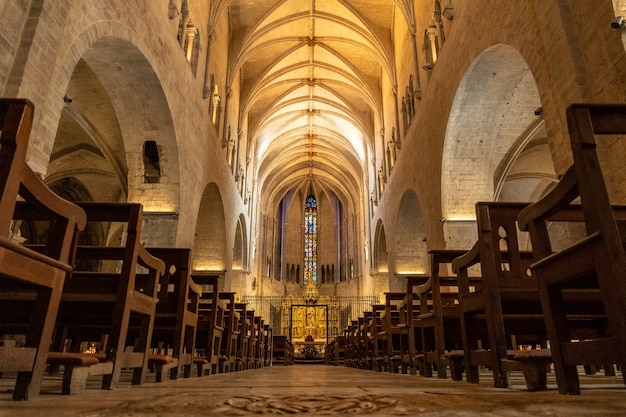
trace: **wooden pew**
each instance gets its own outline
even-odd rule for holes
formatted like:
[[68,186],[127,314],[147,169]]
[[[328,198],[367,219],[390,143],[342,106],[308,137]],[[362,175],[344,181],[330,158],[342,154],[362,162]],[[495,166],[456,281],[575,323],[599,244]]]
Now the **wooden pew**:
[[208,361],[208,374],[215,374],[219,372],[220,366],[220,354],[224,329],[224,317],[226,306],[224,301],[219,298],[219,275],[207,273],[193,272],[192,277],[193,281],[200,285],[202,292],[202,296],[199,302],[199,314],[197,328],[196,348],[202,357]]
[[107,334],[105,351],[107,360],[113,363],[112,372],[102,376],[102,389],[114,389],[118,384],[122,369],[133,369],[132,385],[143,384],[148,364],[151,340],[158,299],[157,292],[159,278],[166,271],[164,262],[150,255],[140,241],[142,220],[142,205],[132,203],[109,203],[77,202],[87,215],[87,226],[85,230],[91,232],[80,239],[73,262],[75,266],[70,278],[65,281],[57,324],[58,329],[55,346],[62,348],[67,338],[72,341],[70,352],[78,352],[83,342],[100,340]]
[[255,319],[255,311],[252,309],[246,309],[246,316],[248,339],[248,350],[246,356],[246,364],[245,369],[255,369],[257,348],[259,339],[258,338],[258,325]]
[[[513,359],[515,342],[545,349],[547,339],[536,279],[530,272],[529,267],[532,261],[532,253],[522,249],[516,221],[520,210],[526,207],[528,203],[488,202],[478,202],[476,206],[478,234],[478,241],[472,250],[452,262],[453,269],[459,278],[459,298],[466,378],[468,382],[478,382],[478,369],[482,366],[492,369],[495,387],[509,387],[508,373],[515,370],[523,371],[523,364]],[[531,380],[527,387],[531,390],[545,389],[545,365],[550,355],[544,351],[543,361],[536,365],[544,369],[535,382]],[[480,264],[482,281],[474,287],[470,281],[469,267]]]
[[345,330],[346,350],[346,365],[354,368],[358,368],[360,361],[360,356],[358,338],[358,330],[359,324],[358,320],[353,319]]
[[[563,394],[580,394],[577,365],[619,364],[626,383],[623,370],[626,365],[626,258],[624,251],[624,243],[626,239],[624,208],[613,206],[606,186],[596,148],[598,135],[626,135],[626,105],[594,105],[574,104],[567,109],[567,117],[574,163],[554,189],[537,202],[521,212],[519,217],[521,228],[529,230],[536,262],[530,266],[537,275],[559,392]],[[602,309],[606,322],[593,337],[579,339],[576,335],[576,322],[569,321],[566,301],[568,292],[579,290],[584,293],[597,292],[602,304]],[[556,251],[549,221],[554,214],[566,211],[572,201],[580,197],[586,236],[564,248]]]
[[362,316],[358,318],[359,326],[357,330],[357,338],[359,357],[359,363],[358,367],[362,369],[366,369],[370,370],[374,368],[373,363],[373,340],[371,336],[371,329],[372,311],[364,311]]
[[[421,365],[420,373],[424,375],[423,362],[423,354],[417,354],[423,350],[422,341],[422,327],[421,308],[420,301],[417,290],[426,283],[427,279],[424,275],[404,276],[407,281],[405,297],[397,306],[400,315],[399,318],[400,325],[406,328],[406,336],[403,336],[403,348],[402,359],[411,375],[415,375]],[[422,297],[422,301],[426,299],[426,297]],[[427,302],[432,303],[432,299]]]
[[272,366],[273,356],[273,328],[269,323],[265,323],[263,329],[265,341],[264,350],[263,366]]
[[[190,274],[191,250],[187,248],[148,248],[148,252],[165,263],[165,272],[161,277],[158,290],[158,300],[151,344],[152,349],[159,349],[159,344],[167,350],[171,349],[173,361],[168,364],[171,370],[169,377],[175,380],[179,375],[190,377],[192,368],[198,318],[199,299],[202,293],[201,287],[194,282]],[[161,381],[160,375],[168,368],[164,362],[158,362],[159,356],[150,355],[149,360],[156,362],[160,367],[157,371],[157,382]]]
[[[50,345],[64,282],[71,269],[71,258],[77,233],[85,227],[86,217],[84,211],[53,193],[27,165],[26,156],[34,109],[32,103],[23,99],[0,99],[0,336],[14,332],[25,334],[24,346],[15,347],[4,343],[0,344],[0,372],[18,372],[13,394],[13,400],[23,400],[38,396]],[[14,238],[11,228],[13,221],[22,221],[25,217],[46,222],[47,238],[39,248],[39,252],[19,245],[19,235]],[[19,207],[15,207],[19,195],[25,201]]]
[[272,363],[275,365],[285,365],[283,366],[293,365],[294,355],[294,346],[286,335],[273,335],[273,350],[272,354],[273,356]]
[[387,351],[387,339],[386,334],[383,328],[383,320],[382,315],[385,310],[386,304],[372,304],[372,313],[370,323],[371,341],[373,350],[372,353],[374,370],[381,372],[388,372],[389,358]]
[[400,306],[405,302],[406,292],[387,292],[385,295],[385,310],[381,313],[383,326],[383,331],[386,337],[388,362],[385,366],[393,372],[398,374],[398,372],[407,373],[412,365],[413,359],[409,351],[409,327],[400,310]]
[[265,364],[265,352],[267,341],[267,333],[265,327],[265,320],[260,316],[254,316],[254,322],[256,326],[257,332],[257,343],[254,355],[254,368],[262,368]]
[[241,323],[240,314],[236,308],[235,298],[236,294],[233,292],[220,292],[219,297],[225,303],[224,322],[224,330],[222,336],[220,354],[220,373],[235,372],[237,364],[237,351],[238,343],[241,333]]
[[241,329],[237,345],[237,353],[235,369],[239,371],[247,369],[247,367],[249,360],[251,331],[251,324],[247,308],[247,303],[243,303],[237,302],[235,306],[236,311],[239,315],[240,324],[237,326]]
[[[451,265],[454,259],[467,252],[459,249],[440,249],[429,251],[430,265],[430,274],[427,282],[423,283],[423,279],[409,280],[408,293],[415,293],[420,307],[419,314],[422,343],[422,349],[420,353],[420,372],[426,376],[431,376],[434,368],[439,378],[447,378],[448,361],[445,354],[462,349],[462,343],[458,289],[458,278],[452,274]],[[453,372],[452,378],[456,380],[460,379],[459,372]],[[454,370],[460,370],[457,365]]]

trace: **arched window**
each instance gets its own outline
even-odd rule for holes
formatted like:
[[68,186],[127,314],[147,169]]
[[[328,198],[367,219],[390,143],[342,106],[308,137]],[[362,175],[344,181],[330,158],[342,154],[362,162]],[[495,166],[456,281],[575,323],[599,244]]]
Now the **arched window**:
[[315,283],[317,282],[317,206],[315,197],[311,193],[307,198],[305,206],[304,217],[304,284]]
[[144,183],[159,183],[161,174],[160,165],[160,161],[159,150],[156,141],[149,140],[144,142],[143,151],[144,177]]

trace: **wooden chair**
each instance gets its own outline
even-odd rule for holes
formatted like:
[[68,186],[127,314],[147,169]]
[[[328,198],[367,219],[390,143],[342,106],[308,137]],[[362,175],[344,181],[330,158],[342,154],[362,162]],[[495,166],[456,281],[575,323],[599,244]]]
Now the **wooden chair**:
[[[455,259],[452,264],[454,272],[459,276],[459,298],[466,378],[468,382],[478,382],[478,369],[482,366],[492,369],[495,388],[509,387],[509,372],[522,369],[523,364],[512,359],[517,342],[545,349],[547,339],[536,278],[530,273],[529,267],[532,261],[532,253],[520,248],[520,236],[516,222],[519,213],[528,203],[481,202],[476,204],[478,240],[475,246],[467,254]],[[530,381],[529,390],[545,389],[545,368],[538,381]],[[474,265],[480,265],[482,280],[470,279],[469,268]],[[545,359],[538,367],[546,364]]]
[[226,306],[224,301],[219,298],[219,275],[194,272],[192,276],[193,281],[200,285],[202,292],[202,296],[199,301],[199,314],[197,328],[196,348],[207,361],[209,368],[207,369],[210,374],[218,374],[220,367],[220,355],[224,330],[224,317]]
[[148,248],[148,252],[165,263],[165,272],[161,277],[158,290],[158,301],[152,337],[151,348],[158,348],[159,343],[172,350],[172,356],[176,363],[171,369],[169,378],[175,379],[181,374],[184,378],[190,377],[194,354],[199,303],[202,292],[201,287],[194,282],[190,274],[191,250],[187,248]]
[[[597,135],[626,135],[626,105],[594,105],[574,104],[567,109],[567,117],[574,163],[554,189],[540,200],[521,212],[519,218],[521,227],[529,230],[536,262],[531,267],[537,276],[559,392],[565,394],[580,394],[577,365],[619,364],[623,370],[626,364],[626,256],[624,252],[625,224],[622,209],[612,206],[602,173],[597,151]],[[567,293],[576,290],[585,293],[598,292],[606,322],[593,337],[577,339],[575,322],[568,320],[566,306]],[[562,249],[555,252],[549,224],[550,216],[564,210],[579,196],[587,236]]]
[[[53,193],[27,165],[26,156],[34,109],[31,102],[21,99],[1,99],[0,105],[0,335],[15,332],[25,335],[24,345],[16,347],[8,343],[0,345],[0,372],[18,372],[13,394],[13,400],[23,400],[38,396],[50,345],[64,282],[71,269],[71,258],[77,233],[85,227],[86,217],[84,211]],[[46,222],[47,238],[37,251],[21,246],[11,231],[12,222],[19,221],[26,217]],[[18,197],[25,201],[16,208]]]
[[105,334],[107,342],[105,349],[107,359],[113,362],[113,372],[102,377],[102,389],[112,389],[116,387],[123,369],[133,369],[132,385],[143,384],[148,364],[151,340],[158,299],[157,293],[159,278],[166,271],[164,262],[150,255],[141,242],[142,205],[133,203],[109,203],[77,202],[87,215],[87,228],[90,232],[85,238],[81,236],[75,256],[72,261],[75,266],[70,278],[65,281],[57,325],[58,329],[55,346],[61,350],[68,338],[72,341],[70,352],[78,352],[82,343],[102,339]]

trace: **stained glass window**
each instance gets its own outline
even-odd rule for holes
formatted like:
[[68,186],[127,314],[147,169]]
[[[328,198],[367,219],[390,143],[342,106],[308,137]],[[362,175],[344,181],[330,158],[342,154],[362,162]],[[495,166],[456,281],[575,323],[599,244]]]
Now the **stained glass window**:
[[307,197],[304,214],[304,284],[306,285],[311,282],[316,283],[317,281],[317,210],[316,199],[312,194]]

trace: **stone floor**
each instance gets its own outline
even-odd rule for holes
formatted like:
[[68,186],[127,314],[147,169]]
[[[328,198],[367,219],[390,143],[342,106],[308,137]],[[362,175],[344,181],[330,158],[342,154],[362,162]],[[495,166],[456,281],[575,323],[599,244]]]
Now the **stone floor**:
[[558,394],[553,380],[549,380],[549,391],[530,393],[525,391],[521,375],[513,375],[511,389],[493,389],[488,374],[483,375],[479,385],[408,375],[380,373],[352,368],[323,365],[270,366],[262,369],[157,383],[148,381],[143,386],[131,386],[125,381],[115,391],[102,391],[97,388],[96,381],[91,381],[87,390],[79,395],[65,396],[60,394],[60,379],[47,377],[39,398],[22,402],[11,401],[10,378],[0,379],[0,417],[27,416],[31,417],[68,416],[98,417],[113,416],[228,416],[283,415],[313,416],[326,415],[410,416],[458,416],[462,417],[487,416],[509,417],[535,416],[626,416],[626,389],[618,371],[618,377],[586,376],[582,379],[582,394],[578,396],[566,396]]

